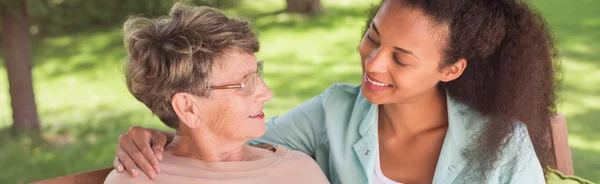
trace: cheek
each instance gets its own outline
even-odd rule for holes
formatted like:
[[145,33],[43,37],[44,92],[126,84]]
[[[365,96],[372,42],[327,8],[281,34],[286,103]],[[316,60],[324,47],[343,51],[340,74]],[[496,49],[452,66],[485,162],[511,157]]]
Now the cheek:
[[208,115],[207,114],[209,121],[209,129],[213,132],[218,135],[221,135],[227,132],[228,126],[230,126],[229,122],[231,122],[231,112],[225,104],[220,104],[215,107],[211,107],[212,109]]
[[215,101],[211,107],[209,108],[207,116],[209,120],[208,122],[209,128],[211,131],[218,135],[227,135],[231,134],[236,127],[236,123],[240,121],[240,113],[237,108],[240,106],[234,99],[229,99],[223,100]]
[[409,90],[413,89],[419,91],[423,89],[427,89],[433,87],[438,83],[440,74],[437,70],[428,68],[427,69],[423,68],[408,68],[404,67],[406,68],[401,68],[397,70],[394,75],[394,80],[398,88],[405,90]]
[[243,138],[254,138],[259,137],[263,134],[265,130],[264,125],[265,127],[264,121],[258,122],[259,120],[249,118],[253,110],[253,105],[254,103],[251,97],[240,97],[232,100],[228,109],[228,117],[227,117],[229,124],[223,129],[227,131],[228,136],[236,139]]

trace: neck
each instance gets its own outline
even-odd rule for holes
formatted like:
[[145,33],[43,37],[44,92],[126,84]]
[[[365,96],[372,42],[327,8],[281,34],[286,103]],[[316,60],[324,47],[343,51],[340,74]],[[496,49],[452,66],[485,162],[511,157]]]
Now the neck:
[[165,151],[175,156],[192,158],[210,162],[239,161],[245,160],[246,159],[244,150],[245,142],[243,141],[236,142],[226,141],[211,133],[207,132],[197,133],[193,133],[192,130],[182,126],[177,132],[172,142],[166,147]]
[[448,121],[446,95],[444,90],[437,87],[427,92],[423,95],[417,98],[413,102],[379,105],[379,131],[385,135],[392,135],[396,136],[400,135],[405,136],[415,136],[441,128],[447,127]]

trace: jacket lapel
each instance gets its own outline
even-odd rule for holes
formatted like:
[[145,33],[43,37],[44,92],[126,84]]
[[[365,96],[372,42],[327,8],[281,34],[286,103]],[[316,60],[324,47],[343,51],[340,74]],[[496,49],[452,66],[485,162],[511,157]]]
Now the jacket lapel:
[[359,127],[359,132],[362,138],[356,142],[353,146],[354,151],[356,155],[360,162],[366,176],[368,182],[370,183],[373,171],[374,165],[374,159],[378,154],[378,144],[377,132],[374,127],[376,127],[378,106],[376,105],[371,105],[368,114],[364,118],[361,123]]

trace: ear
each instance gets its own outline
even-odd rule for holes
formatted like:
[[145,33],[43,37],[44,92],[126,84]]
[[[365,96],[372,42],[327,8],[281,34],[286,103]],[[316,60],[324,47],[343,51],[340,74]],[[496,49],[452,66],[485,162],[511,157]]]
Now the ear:
[[441,81],[446,82],[448,82],[456,79],[461,76],[467,66],[467,62],[466,59],[463,58],[453,64],[448,66],[444,66],[444,67],[442,70],[442,77]]
[[203,105],[200,103],[205,103],[198,98],[194,95],[187,93],[176,93],[171,100],[172,106],[174,110],[181,122],[180,123],[184,124],[190,128],[197,128],[201,126],[201,122],[200,117],[201,117],[199,109],[199,105]]

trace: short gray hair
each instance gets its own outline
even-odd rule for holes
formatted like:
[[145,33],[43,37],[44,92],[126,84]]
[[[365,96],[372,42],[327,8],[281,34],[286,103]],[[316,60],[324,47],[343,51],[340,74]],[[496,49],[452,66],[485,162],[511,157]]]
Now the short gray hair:
[[174,94],[181,92],[188,92],[205,98],[210,93],[206,89],[210,83],[209,79],[215,62],[223,57],[226,51],[231,49],[247,53],[254,53],[259,51],[259,42],[256,34],[252,29],[248,20],[229,18],[217,9],[206,7],[195,7],[177,3],[171,8],[170,16],[152,20],[144,17],[130,17],[123,25],[124,41],[128,54],[128,58],[125,68],[126,83],[129,91],[137,99],[143,103],[169,127],[178,129],[179,119],[175,113],[171,104],[171,100]]

